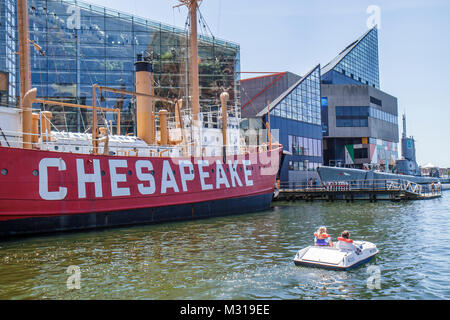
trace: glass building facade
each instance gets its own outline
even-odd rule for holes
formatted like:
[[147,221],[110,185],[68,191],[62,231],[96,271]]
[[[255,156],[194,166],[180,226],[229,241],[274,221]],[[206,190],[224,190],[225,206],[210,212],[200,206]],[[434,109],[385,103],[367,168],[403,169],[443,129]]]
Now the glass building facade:
[[[274,131],[278,129],[279,140],[287,154],[280,170],[280,180],[283,182],[298,182],[305,181],[308,175],[302,174],[306,171],[313,171],[323,163],[322,149],[321,99],[320,80],[320,65],[318,65],[306,75],[295,83],[295,84],[272,102],[270,114],[271,120],[271,127]],[[310,177],[314,176],[310,173]]]
[[[156,95],[169,98],[186,97],[188,90],[188,27],[181,29],[102,7],[79,1],[51,0],[28,0],[32,86],[37,88],[39,98],[92,105],[92,84],[135,91],[135,63],[137,54],[142,54],[153,62]],[[200,104],[205,105],[220,104],[219,95],[224,89],[229,92],[231,101],[238,103],[237,84],[240,77],[239,45],[205,35],[199,35],[198,50],[199,54]],[[8,91],[2,93],[2,105],[15,106],[18,100],[19,88],[19,65],[18,56],[14,54],[18,49],[16,0],[0,0],[1,25],[0,30],[0,71],[8,74]],[[97,105],[110,108],[120,108],[122,112],[121,123],[122,133],[134,133],[135,102],[131,97],[118,94],[105,94],[98,97]],[[53,106],[50,111],[55,111],[53,121],[60,130],[72,131],[85,130],[88,126],[91,112]],[[113,120],[112,114],[105,117]]]
[[398,116],[381,110],[373,107],[363,106],[336,106],[336,127],[368,127],[368,121],[369,117],[384,121],[393,124],[398,125]]
[[392,168],[398,158],[398,112],[397,99],[381,91],[380,86],[378,48],[378,33],[377,28],[373,27],[349,45],[334,59],[322,69],[321,86],[322,123],[324,138],[324,165],[345,164],[360,168],[368,164],[383,165],[385,170]]
[[322,72],[324,83],[329,84],[359,84],[368,85],[378,89],[380,88],[379,69],[378,44],[378,32],[376,27],[374,27],[357,40],[352,43],[345,49],[334,59],[322,69]]
[[380,86],[379,81],[378,36],[377,28],[373,28],[360,40],[334,68],[334,70],[362,83],[372,86],[379,89]]
[[271,110],[271,115],[274,116],[300,121],[316,125],[321,125],[320,83],[320,67],[318,66],[311,72]]

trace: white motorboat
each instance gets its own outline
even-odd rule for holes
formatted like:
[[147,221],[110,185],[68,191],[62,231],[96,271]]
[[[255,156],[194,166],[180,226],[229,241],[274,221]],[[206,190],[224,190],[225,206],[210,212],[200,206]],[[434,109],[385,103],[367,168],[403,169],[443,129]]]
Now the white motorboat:
[[354,241],[354,250],[344,249],[340,249],[338,245],[334,247],[324,246],[309,246],[298,251],[294,259],[294,263],[298,265],[323,268],[338,270],[348,270],[365,263],[369,261],[379,252],[375,244],[365,241]]

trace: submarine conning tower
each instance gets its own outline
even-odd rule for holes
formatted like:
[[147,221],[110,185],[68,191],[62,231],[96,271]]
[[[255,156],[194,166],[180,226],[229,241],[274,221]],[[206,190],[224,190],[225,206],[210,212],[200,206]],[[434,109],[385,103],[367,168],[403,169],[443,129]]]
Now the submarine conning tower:
[[397,172],[400,174],[406,175],[421,176],[421,172],[419,167],[416,161],[415,142],[413,137],[407,137],[406,126],[406,117],[404,113],[402,117],[403,127],[402,139],[401,142],[402,158],[396,162]]
[[402,116],[403,127],[402,140],[402,158],[407,160],[414,161],[415,163],[416,159],[415,142],[413,137],[407,137],[406,128],[406,117],[404,113]]

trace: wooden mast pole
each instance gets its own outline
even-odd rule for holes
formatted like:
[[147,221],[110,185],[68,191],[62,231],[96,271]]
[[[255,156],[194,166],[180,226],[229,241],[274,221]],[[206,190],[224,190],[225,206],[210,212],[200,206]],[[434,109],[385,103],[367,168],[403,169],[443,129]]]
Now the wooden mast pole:
[[266,126],[268,130],[269,148],[269,150],[272,150],[272,139],[271,132],[270,115],[270,102],[268,99],[267,104],[267,112],[268,122]]
[[23,143],[23,148],[31,149],[32,113],[31,107],[32,103],[32,99],[28,101],[28,105],[24,105],[24,97],[31,88],[30,54],[29,39],[29,32],[28,9],[27,0],[17,0],[18,34],[19,32],[19,51],[20,73],[20,98],[19,103],[22,110],[22,121]]
[[192,124],[193,134],[192,138],[193,148],[193,156],[198,156],[202,153],[199,149],[201,146],[201,138],[199,122],[200,103],[199,102],[199,92],[198,53],[198,43],[197,38],[198,34],[197,29],[197,16],[198,2],[202,0],[179,0],[180,5],[184,5],[188,8],[190,20],[189,49],[190,56],[189,61],[189,81],[190,93],[189,91],[192,119]]
[[197,18],[198,0],[184,0],[183,2],[186,4],[189,10],[190,20],[190,39],[189,37],[190,47],[189,72],[190,88],[191,104],[193,136],[192,138],[193,146],[193,156],[199,156],[203,153],[200,149],[202,144],[200,131],[199,118],[199,112],[200,108],[199,103],[199,86],[198,63],[198,54],[197,31]]
[[190,20],[190,57],[191,55],[190,64],[190,76],[192,109],[193,115],[193,120],[198,120],[199,110],[199,85],[198,62],[198,54],[197,31],[197,13],[198,5],[197,0],[190,0],[188,8],[189,8]]
[[30,50],[28,38],[29,38],[29,32],[28,9],[27,0],[17,0],[17,8],[19,40],[19,47],[20,69],[20,103],[22,103],[22,100],[25,95],[31,88],[31,82],[30,59]]

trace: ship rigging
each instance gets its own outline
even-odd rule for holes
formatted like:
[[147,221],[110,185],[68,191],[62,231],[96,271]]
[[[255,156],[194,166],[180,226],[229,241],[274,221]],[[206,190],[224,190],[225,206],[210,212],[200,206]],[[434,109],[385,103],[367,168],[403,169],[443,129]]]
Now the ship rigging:
[[[238,104],[230,105],[230,93],[225,91],[217,95],[221,106],[200,106],[197,36],[197,0],[179,1],[189,9],[190,20],[189,45],[189,92],[183,97],[164,97],[156,94],[151,54],[138,54],[135,64],[136,91],[110,87],[92,83],[92,105],[39,98],[37,88],[32,87],[30,72],[30,43],[41,55],[46,53],[35,40],[29,40],[28,9],[27,0],[17,0],[19,30],[20,84],[21,82],[20,109],[2,108],[0,115],[0,128],[9,126],[7,146],[0,146],[0,236],[80,229],[87,229],[223,215],[264,210],[270,206],[279,165],[281,146],[268,135],[266,142],[255,145],[246,145],[239,130],[240,114]],[[52,121],[59,114],[49,111],[49,105],[92,111],[90,130],[83,132],[69,132],[58,130]],[[107,93],[119,95],[120,99],[132,96],[136,102],[136,134],[121,135],[121,108],[101,106]],[[116,125],[106,120],[104,112],[114,112]],[[33,109],[33,104],[40,105],[41,109]]]

